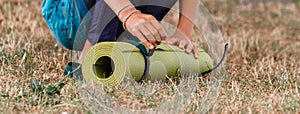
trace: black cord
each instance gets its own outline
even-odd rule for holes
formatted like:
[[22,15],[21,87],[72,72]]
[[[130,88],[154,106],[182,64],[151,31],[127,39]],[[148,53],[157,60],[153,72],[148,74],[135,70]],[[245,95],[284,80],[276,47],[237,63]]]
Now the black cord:
[[228,48],[228,43],[226,43],[225,46],[224,52],[222,57],[219,63],[211,69],[210,69],[199,74],[198,73],[198,77],[202,76],[211,72],[216,69],[221,65],[225,58],[227,54]]

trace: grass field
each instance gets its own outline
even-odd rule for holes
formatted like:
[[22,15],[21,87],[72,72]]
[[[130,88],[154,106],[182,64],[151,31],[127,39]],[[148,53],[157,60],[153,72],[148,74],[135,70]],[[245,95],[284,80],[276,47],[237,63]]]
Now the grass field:
[[[226,41],[230,46],[226,67],[227,73],[222,85],[222,90],[216,102],[209,111],[211,113],[300,113],[300,39],[300,1],[298,0],[288,3],[280,3],[264,2],[253,5],[249,4],[237,3],[238,0],[204,0],[204,3],[214,17]],[[81,90],[77,87],[77,83],[71,79],[66,78],[63,74],[63,70],[67,62],[71,61],[71,52],[58,45],[41,16],[41,2],[35,2],[27,0],[0,0],[0,113],[60,113],[64,112],[71,113],[93,113],[96,108],[93,104],[87,105],[80,94]],[[107,107],[101,111],[112,110],[116,113],[122,111],[130,113],[128,110],[142,109],[150,109],[153,107],[158,107],[161,99],[170,99],[177,94],[174,89],[180,91],[186,88],[192,87],[194,81],[189,82],[191,83],[182,86],[165,88],[165,85],[157,86],[160,84],[149,86],[139,85],[135,88],[147,88],[151,91],[157,91],[149,89],[160,89],[158,97],[146,98],[122,92],[124,88],[108,89],[107,91],[114,103],[119,103],[124,109],[114,108],[115,104],[109,104],[113,107]],[[162,113],[169,113],[169,109],[177,113],[197,113],[201,100],[196,100],[190,104],[183,101],[178,100],[178,102],[161,107]],[[201,78],[197,89],[197,93],[187,95],[195,95],[196,99],[201,99],[206,89],[205,82],[206,78]],[[178,108],[182,105],[173,105],[176,103],[186,104],[188,108],[184,109]],[[98,105],[105,101],[108,96],[102,98],[99,93],[99,99],[104,99]],[[147,95],[150,93],[141,93]]]

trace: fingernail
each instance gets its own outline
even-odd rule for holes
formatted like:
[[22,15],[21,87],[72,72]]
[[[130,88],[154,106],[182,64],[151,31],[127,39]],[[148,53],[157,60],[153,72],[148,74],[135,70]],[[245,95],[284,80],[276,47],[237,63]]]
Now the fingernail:
[[149,49],[153,49],[154,47],[155,46],[151,45],[150,44]]

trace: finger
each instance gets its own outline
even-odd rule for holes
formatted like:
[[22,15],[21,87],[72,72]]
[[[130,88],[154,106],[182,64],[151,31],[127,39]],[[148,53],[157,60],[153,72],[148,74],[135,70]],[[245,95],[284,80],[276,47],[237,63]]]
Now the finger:
[[147,48],[151,50],[154,49],[154,46],[150,43],[146,41],[147,42],[142,42]]
[[131,33],[135,36],[149,49],[153,49],[155,47],[150,43],[149,43],[142,33],[138,30],[136,29],[128,29],[130,32]]
[[157,44],[160,44],[161,42],[161,40],[158,30],[157,31],[155,27],[154,29],[154,26],[149,22],[150,23],[146,23],[145,25],[150,32],[151,32],[155,39]]
[[199,55],[198,49],[195,43],[192,43],[193,47],[194,56],[196,59],[200,56]]
[[160,23],[157,22],[159,21],[154,20],[156,21],[151,21],[151,23],[155,28],[158,32],[162,40],[165,40],[167,37],[167,35],[165,31],[162,27]]
[[186,42],[185,41],[181,41],[181,43],[180,41],[178,47],[182,49],[184,49],[184,48],[186,44]]
[[145,37],[152,45],[156,45],[156,41],[154,37],[150,31],[142,24],[143,25],[138,26],[139,30]]
[[189,54],[192,50],[194,47],[192,43],[191,43],[187,46],[186,50],[186,54],[187,52]]

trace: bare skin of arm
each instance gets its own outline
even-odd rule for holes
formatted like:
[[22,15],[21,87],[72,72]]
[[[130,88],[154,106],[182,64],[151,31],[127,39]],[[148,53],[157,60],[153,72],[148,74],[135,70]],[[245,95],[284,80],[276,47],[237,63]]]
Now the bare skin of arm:
[[[114,12],[123,23],[130,33],[135,36],[149,49],[154,49],[155,46],[160,44],[162,42],[161,41],[165,40],[167,36],[161,25],[156,19],[154,16],[148,14],[144,14],[140,12],[138,12],[129,0],[104,0],[107,4]],[[88,40],[86,40],[85,45],[79,58],[79,62],[82,62],[82,60],[84,56],[87,51],[92,45]]]
[[189,53],[192,51],[194,52],[194,57],[197,58],[198,58],[198,50],[196,46],[192,41],[192,36],[194,24],[196,20],[196,12],[198,9],[199,0],[180,0],[180,14],[179,21],[178,23],[176,32],[171,36],[168,38],[167,39],[166,43],[169,44],[177,44],[179,48],[184,49],[185,49],[186,52]]
[[[193,50],[195,58],[198,58],[198,52],[195,44],[191,42],[192,35],[194,23],[195,19],[196,19],[195,14],[197,10],[198,4],[198,0],[180,0],[180,11],[181,13],[175,34],[168,38],[167,39],[166,33],[163,29],[161,25],[152,15],[144,14],[138,12],[134,13],[126,20],[125,18],[129,15],[136,10],[134,7],[129,0],[104,0],[113,11],[118,14],[118,18],[124,23],[125,20],[125,26],[131,34],[135,36],[149,49],[153,49],[157,45],[163,42],[170,44],[178,44],[179,47],[186,50],[187,53],[189,53]],[[79,62],[81,62],[84,56],[87,51],[92,45],[87,39],[85,45],[79,58]],[[128,5],[132,5],[133,6],[127,7]],[[123,9],[124,7],[128,8]]]
[[[105,0],[105,1],[111,8],[116,14],[124,7],[129,4],[130,4],[130,1],[128,0]],[[81,63],[84,57],[84,56],[90,47],[92,47],[92,43],[88,40],[86,40],[84,47],[79,57],[78,63],[79,62]]]

